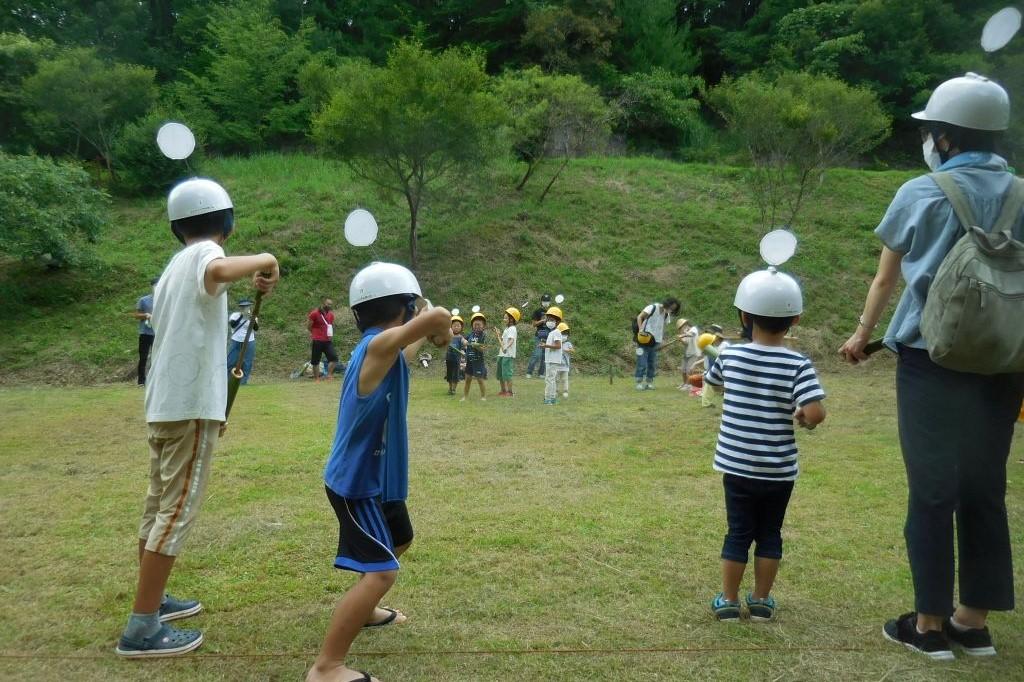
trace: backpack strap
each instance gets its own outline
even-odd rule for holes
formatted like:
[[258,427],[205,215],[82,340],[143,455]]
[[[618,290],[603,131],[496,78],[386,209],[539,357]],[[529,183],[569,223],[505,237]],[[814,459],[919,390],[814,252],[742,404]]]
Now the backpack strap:
[[948,172],[936,172],[928,175],[943,192],[951,204],[964,232],[968,231],[977,224],[967,199],[960,187]]
[[993,233],[1006,232],[1012,233],[1013,229],[1021,218],[1021,214],[1024,209],[1024,179],[1014,176],[1005,197],[1002,209],[992,231]]

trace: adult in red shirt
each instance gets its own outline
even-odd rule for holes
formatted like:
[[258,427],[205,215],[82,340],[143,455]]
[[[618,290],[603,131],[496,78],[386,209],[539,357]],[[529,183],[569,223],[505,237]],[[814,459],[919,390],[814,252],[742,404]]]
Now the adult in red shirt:
[[314,380],[320,382],[320,365],[322,356],[326,356],[328,363],[325,379],[332,379],[338,357],[332,342],[334,317],[333,311],[333,301],[329,298],[324,298],[320,307],[310,312],[307,317],[308,327],[311,337],[311,361]]

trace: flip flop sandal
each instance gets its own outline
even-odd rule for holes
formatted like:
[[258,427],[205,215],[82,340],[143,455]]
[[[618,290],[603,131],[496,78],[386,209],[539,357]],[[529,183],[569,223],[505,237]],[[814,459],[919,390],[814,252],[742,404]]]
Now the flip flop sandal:
[[369,623],[363,626],[363,628],[370,628],[387,626],[394,624],[400,614],[397,610],[386,607],[380,607],[384,610],[388,612],[388,616],[382,620],[374,623]]

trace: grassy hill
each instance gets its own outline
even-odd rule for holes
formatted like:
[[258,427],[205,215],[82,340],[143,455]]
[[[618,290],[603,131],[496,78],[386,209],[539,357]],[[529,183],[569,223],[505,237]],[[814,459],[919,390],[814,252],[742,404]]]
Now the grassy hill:
[[[505,306],[530,300],[532,310],[542,292],[564,293],[582,368],[601,372],[630,363],[629,319],[646,303],[673,294],[683,302],[683,314],[702,323],[718,322],[734,330],[737,326],[731,298],[742,275],[758,267],[759,215],[740,169],[635,158],[594,158],[573,161],[542,205],[535,202],[545,177],[518,194],[513,188],[519,168],[509,165],[475,179],[472,185],[440,191],[422,213],[420,281],[426,294],[437,304],[466,310],[479,303],[495,320]],[[260,379],[283,375],[300,363],[307,350],[305,315],[326,294],[343,306],[353,272],[371,260],[407,261],[407,216],[403,206],[356,179],[339,164],[309,155],[275,155],[209,161],[203,171],[226,185],[236,205],[236,231],[226,246],[229,254],[268,250],[278,255],[285,275],[277,293],[265,303],[257,364]],[[135,367],[136,326],[126,314],[177,248],[166,222],[162,199],[116,202],[111,222],[96,247],[94,264],[74,272],[46,273],[14,263],[0,263],[0,383],[91,383],[131,379]],[[801,240],[797,254],[784,268],[803,279],[806,313],[797,332],[801,346],[821,363],[852,329],[877,260],[879,245],[871,232],[898,187],[910,173],[835,170],[824,177],[795,230]],[[358,249],[345,243],[342,230],[346,213],[360,205],[375,213],[382,231],[374,247]],[[346,355],[357,333],[343,308],[336,326],[341,354]],[[242,282],[231,290],[231,302],[252,293]]]

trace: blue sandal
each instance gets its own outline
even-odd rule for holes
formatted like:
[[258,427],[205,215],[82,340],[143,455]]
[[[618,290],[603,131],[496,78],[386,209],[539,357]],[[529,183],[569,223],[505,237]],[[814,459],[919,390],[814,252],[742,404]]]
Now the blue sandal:
[[180,630],[162,623],[160,629],[153,635],[139,640],[126,638],[122,636],[115,650],[119,656],[131,658],[150,658],[176,656],[190,652],[198,648],[203,642],[203,636],[200,630]]

